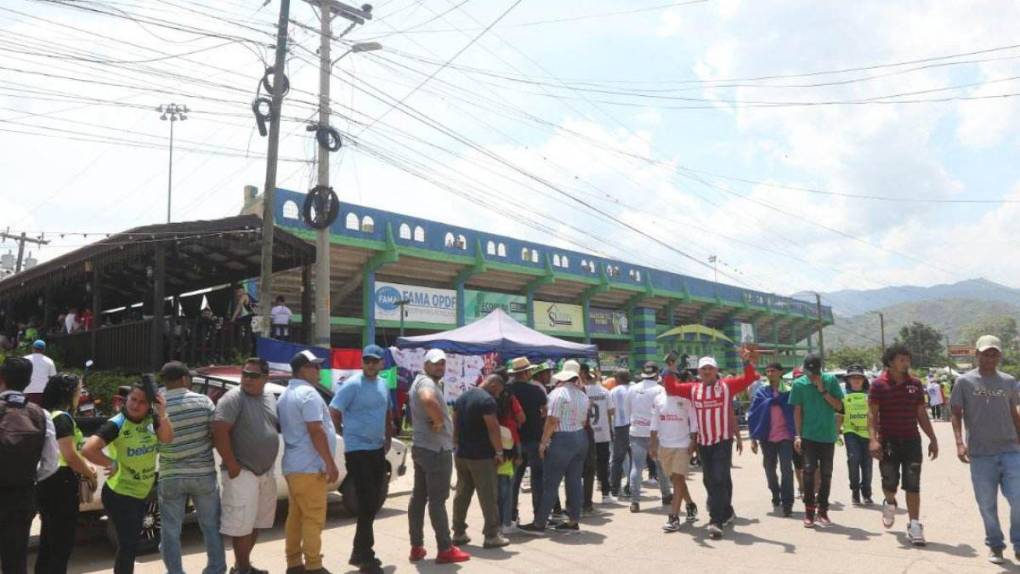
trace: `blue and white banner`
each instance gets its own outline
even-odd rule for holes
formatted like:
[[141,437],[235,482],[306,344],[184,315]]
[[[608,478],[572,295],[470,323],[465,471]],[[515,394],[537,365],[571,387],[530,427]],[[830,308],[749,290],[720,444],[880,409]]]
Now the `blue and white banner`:
[[385,320],[400,321],[401,301],[406,301],[404,308],[404,321],[456,325],[457,296],[455,290],[423,287],[376,281],[374,294],[375,316],[377,320]]
[[330,349],[325,349],[260,337],[257,341],[257,356],[267,361],[271,369],[287,372],[291,372],[290,363],[291,358],[299,352],[307,349],[323,360],[322,370],[328,377],[331,364]]

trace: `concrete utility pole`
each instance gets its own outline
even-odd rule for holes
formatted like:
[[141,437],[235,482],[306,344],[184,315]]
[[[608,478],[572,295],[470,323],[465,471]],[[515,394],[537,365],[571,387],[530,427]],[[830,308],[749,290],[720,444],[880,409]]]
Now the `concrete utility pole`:
[[260,323],[264,326],[267,320],[268,311],[271,307],[272,288],[275,192],[280,133],[280,120],[282,104],[285,87],[284,74],[287,46],[290,0],[280,0],[280,10],[277,29],[277,36],[270,113],[270,122],[265,185],[263,192],[261,272],[259,286],[259,308],[257,312],[261,318]]
[[45,240],[41,238],[28,238],[26,232],[21,232],[19,236],[8,232],[0,232],[0,239],[12,240],[18,243],[18,253],[14,272],[17,273],[23,269],[24,253],[26,243],[33,243],[41,246],[49,243],[49,240]]
[[820,294],[816,291],[816,311],[818,330],[819,353],[822,358],[824,363],[825,352],[823,332],[824,326],[822,315],[822,311],[821,298]]
[[[363,24],[367,19],[371,19],[371,5],[365,5],[361,9],[355,8],[334,0],[305,0],[313,6],[318,6],[320,21],[320,48],[319,109],[318,126],[320,130],[330,126],[330,91],[331,69],[335,61],[331,61],[332,22],[334,15],[338,15],[350,21],[349,25],[337,38],[342,37],[356,25]],[[319,347],[331,348],[331,230],[327,227],[317,230],[316,239],[314,344]],[[320,142],[317,149],[317,186],[329,187],[329,158],[330,150]],[[355,44],[352,48],[336,59],[338,60],[350,53],[378,49],[378,43],[366,48],[366,44]]]
[[171,223],[172,174],[173,160],[174,124],[178,121],[186,121],[189,110],[186,105],[178,105],[174,103],[166,105],[160,105],[155,109],[161,114],[160,119],[164,121],[170,120],[169,158],[168,177],[167,208],[167,223]]
[[880,319],[880,324],[881,342],[883,353],[886,348],[885,330],[884,319],[884,314],[881,312],[877,312]]

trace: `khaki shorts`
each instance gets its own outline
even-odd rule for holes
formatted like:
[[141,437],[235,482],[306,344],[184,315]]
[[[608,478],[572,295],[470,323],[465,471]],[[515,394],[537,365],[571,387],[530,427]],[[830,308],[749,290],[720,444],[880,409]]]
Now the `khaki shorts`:
[[221,533],[228,536],[237,537],[247,536],[255,530],[273,528],[277,503],[277,487],[272,468],[259,477],[247,469],[243,469],[235,479],[230,479],[226,470],[221,470],[222,484]]
[[688,448],[677,448],[659,447],[658,452],[659,461],[662,467],[664,472],[671,476],[676,475],[687,476],[689,468],[690,457]]

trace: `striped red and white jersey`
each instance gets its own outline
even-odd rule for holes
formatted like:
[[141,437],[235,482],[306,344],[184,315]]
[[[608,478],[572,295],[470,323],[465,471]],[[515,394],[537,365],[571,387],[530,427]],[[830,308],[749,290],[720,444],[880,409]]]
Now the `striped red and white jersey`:
[[675,377],[667,376],[663,378],[663,385],[668,395],[679,396],[690,399],[693,403],[696,411],[699,429],[698,444],[708,446],[734,437],[735,419],[732,415],[732,397],[742,392],[759,378],[753,364],[745,364],[744,374],[738,377],[719,379],[712,386],[699,383],[680,383]]
[[732,409],[732,397],[729,386],[718,381],[712,385],[699,384],[692,391],[691,399],[695,409],[698,423],[698,444],[708,446],[733,437],[733,430],[730,413]]

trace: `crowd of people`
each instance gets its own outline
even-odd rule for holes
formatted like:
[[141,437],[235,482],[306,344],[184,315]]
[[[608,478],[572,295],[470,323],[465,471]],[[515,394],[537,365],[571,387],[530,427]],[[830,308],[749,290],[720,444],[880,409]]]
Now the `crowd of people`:
[[[732,455],[744,449],[734,399],[749,388],[748,431],[752,453],[761,453],[767,491],[776,510],[790,518],[800,497],[805,528],[828,527],[835,445],[845,444],[853,504],[872,505],[872,459],[879,461],[882,525],[893,528],[901,489],[908,510],[907,537],[913,545],[926,544],[920,517],[921,470],[925,451],[933,460],[940,451],[929,415],[932,399],[928,386],[911,375],[911,351],[897,343],[883,352],[883,371],[870,382],[862,367],[848,368],[844,384],[823,370],[820,356],[807,355],[800,376],[787,383],[783,365],[768,363],[760,383],[755,350],[742,349],[743,373],[722,378],[714,357],[701,357],[696,371],[677,368],[676,356],[644,364],[635,378],[625,369],[602,381],[588,365],[568,359],[557,369],[519,356],[460,395],[451,406],[444,403],[445,352],[432,348],[409,391],[414,484],[407,511],[411,562],[426,559],[424,516],[429,515],[440,565],[471,559],[461,547],[472,542],[467,512],[476,496],[482,515],[482,547],[505,548],[515,536],[567,535],[579,531],[584,517],[593,510],[596,481],[603,505],[629,501],[630,512],[641,513],[643,470],[656,478],[667,519],[661,530],[674,533],[700,516],[687,481],[693,464],[701,467],[709,538],[720,539],[734,523]],[[12,356],[0,368],[0,483],[6,502],[0,508],[0,562],[4,573],[26,573],[29,527],[37,513],[42,525],[36,573],[65,572],[72,551],[82,482],[95,484],[98,468],[107,476],[100,496],[118,537],[114,573],[133,573],[146,499],[155,487],[162,513],[161,555],[168,573],[183,573],[180,534],[189,499],[205,541],[208,574],[227,572],[223,536],[231,537],[234,559],[231,574],[262,574],[250,560],[259,532],[274,525],[277,489],[274,468],[282,435],[282,471],[290,498],[285,528],[287,574],[326,574],[322,544],[328,493],[338,482],[337,435],[343,436],[344,465],[358,498],[357,526],[348,563],[369,574],[383,571],[375,549],[374,528],[394,425],[392,397],[379,375],[385,350],[373,344],[362,351],[362,371],[341,384],[328,406],[316,389],[321,359],[305,350],[291,358],[292,377],[279,399],[264,391],[270,366],[262,359],[245,360],[240,384],[214,402],[191,389],[191,373],[183,363],[168,362],[159,373],[163,392],[143,382],[132,387],[122,410],[86,439],[72,417],[82,386],[77,376],[49,374],[38,406],[27,398],[37,361]],[[1011,506],[1010,540],[1020,560],[1020,402],[1016,380],[998,370],[1003,345],[988,335],[977,342],[977,368],[957,379],[948,401],[959,460],[968,464],[992,562],[1001,563],[1006,543],[998,520],[997,497],[1000,489]],[[526,477],[530,480],[531,518],[525,522],[519,504]],[[453,490],[452,521],[446,503]]]

